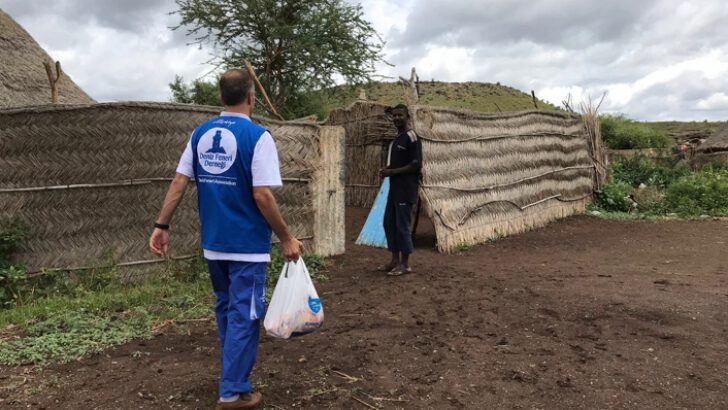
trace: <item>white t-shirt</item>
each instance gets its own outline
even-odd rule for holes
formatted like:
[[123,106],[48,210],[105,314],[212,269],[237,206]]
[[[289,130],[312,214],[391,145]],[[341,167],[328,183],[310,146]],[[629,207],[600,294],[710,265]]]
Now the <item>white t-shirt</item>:
[[[282,186],[282,180],[280,174],[279,161],[276,146],[271,134],[266,130],[259,139],[255,147],[251,167],[252,178],[254,187],[278,187]],[[270,254],[231,253],[214,251],[203,249],[204,257],[209,260],[223,260],[247,262],[270,262]],[[190,139],[183,153],[178,166],[176,172],[191,178],[194,178],[193,159],[193,154]],[[226,112],[222,112],[220,116],[235,116],[245,118],[250,120],[248,116],[244,114]]]

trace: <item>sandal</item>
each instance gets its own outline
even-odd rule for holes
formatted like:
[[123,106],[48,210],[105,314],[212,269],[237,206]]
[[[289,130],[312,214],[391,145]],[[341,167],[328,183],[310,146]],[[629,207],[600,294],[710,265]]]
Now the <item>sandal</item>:
[[412,269],[409,267],[403,267],[401,266],[394,269],[387,273],[388,276],[400,276],[406,274],[412,273]]
[[382,265],[378,267],[377,266],[377,271],[384,272],[390,272],[398,267],[398,265],[389,263],[389,264]]

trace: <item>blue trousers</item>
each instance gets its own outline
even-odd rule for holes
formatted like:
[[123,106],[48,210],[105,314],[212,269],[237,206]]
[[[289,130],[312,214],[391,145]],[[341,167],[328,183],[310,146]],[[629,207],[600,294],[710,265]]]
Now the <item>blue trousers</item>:
[[207,260],[213,289],[217,299],[215,308],[221,351],[221,374],[219,386],[220,397],[230,397],[251,392],[252,388],[249,378],[256,360],[260,329],[260,321],[265,311],[265,275],[267,263],[238,262],[232,261]]

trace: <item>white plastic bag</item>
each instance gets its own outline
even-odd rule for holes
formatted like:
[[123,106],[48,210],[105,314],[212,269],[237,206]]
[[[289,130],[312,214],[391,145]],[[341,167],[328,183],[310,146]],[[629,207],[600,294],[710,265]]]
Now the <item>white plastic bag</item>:
[[268,335],[279,338],[287,339],[291,337],[300,336],[314,331],[323,325],[324,316],[323,307],[302,257],[296,262],[288,262],[284,266],[273,293],[264,322],[264,326]]

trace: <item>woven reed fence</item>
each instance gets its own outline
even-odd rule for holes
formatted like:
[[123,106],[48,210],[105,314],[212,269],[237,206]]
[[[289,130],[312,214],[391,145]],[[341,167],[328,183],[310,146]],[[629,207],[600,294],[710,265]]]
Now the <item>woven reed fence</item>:
[[594,163],[590,155],[584,123],[579,116],[546,111],[488,114],[429,107],[414,107],[413,124],[423,142],[423,178],[421,196],[435,226],[439,250],[447,252],[454,250],[458,245],[480,243],[489,239],[516,233],[543,226],[553,220],[584,211],[587,204],[591,201],[594,187]]
[[331,111],[327,124],[334,126],[341,126],[345,129],[346,139],[346,205],[357,207],[372,207],[381,183],[378,171],[386,162],[385,152],[386,144],[396,137],[396,130],[393,126],[391,121],[385,113],[386,106],[380,104],[365,102],[357,102],[348,108]]
[[[581,117],[570,114],[542,111],[490,114],[422,106],[410,107],[413,126],[423,140],[423,177],[421,195],[427,213],[435,225],[439,250],[448,252],[463,244],[472,244],[542,226],[555,219],[582,212],[591,200],[595,185],[595,162],[591,154],[587,131]],[[347,137],[347,206],[371,207],[380,183],[377,171],[381,165],[386,145],[395,136],[396,132],[382,105],[358,101],[349,108],[332,112],[328,123],[344,126]]]
[[[72,268],[113,264],[132,265],[155,261],[147,247],[147,239],[182,152],[195,126],[220,113],[215,108],[153,103],[111,103],[86,105],[31,107],[0,111],[0,215],[18,217],[32,226],[32,237],[26,250],[17,257],[33,271],[44,269],[63,270]],[[294,234],[307,240],[310,250],[323,255],[341,254],[344,250],[343,129],[306,123],[285,123],[268,121],[263,124],[274,136],[279,152],[284,187],[275,191],[282,211]],[[191,184],[174,218],[171,234],[173,254],[179,256],[195,254],[199,232],[195,186]]]

